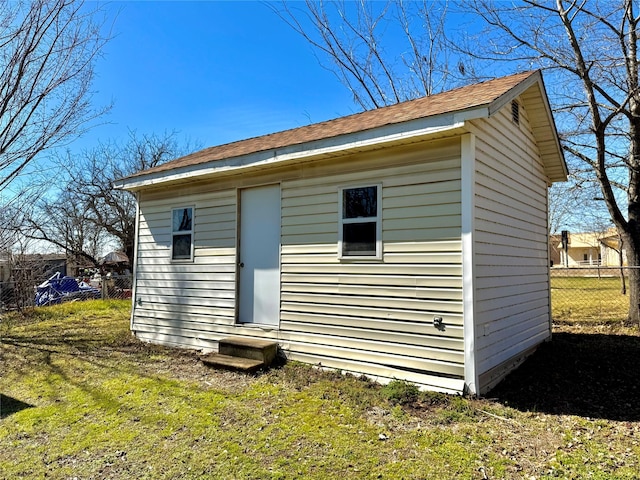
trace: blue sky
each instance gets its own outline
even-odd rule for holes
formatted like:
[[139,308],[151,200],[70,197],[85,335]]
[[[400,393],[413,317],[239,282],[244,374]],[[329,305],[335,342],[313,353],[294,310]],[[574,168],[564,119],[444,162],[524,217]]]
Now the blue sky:
[[102,120],[109,123],[99,125],[69,146],[71,150],[89,148],[98,141],[125,139],[129,129],[145,134],[177,130],[181,137],[186,137],[204,147],[282,130],[341,116],[357,111],[349,93],[333,74],[320,65],[310,46],[263,3],[222,1],[180,2],[139,1],[135,2],[113,2],[108,5],[108,13],[114,16],[113,38],[106,46],[103,59],[97,64],[97,78],[94,84],[96,105],[114,102],[112,111]]

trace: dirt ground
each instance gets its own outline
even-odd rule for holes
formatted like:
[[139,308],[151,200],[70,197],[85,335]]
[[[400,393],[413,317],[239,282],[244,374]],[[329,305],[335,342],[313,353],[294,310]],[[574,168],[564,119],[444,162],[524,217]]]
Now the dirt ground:
[[579,326],[558,326],[554,329],[553,340],[544,344],[515,372],[510,375],[488,395],[517,409],[536,411],[552,414],[571,415],[620,421],[640,422],[640,403],[638,397],[640,390],[640,338],[637,327],[607,326]]
[[[589,327],[560,325],[554,327],[553,340],[540,346],[537,351],[487,395],[485,400],[498,402],[523,411],[534,411],[556,415],[573,415],[597,419],[634,422],[640,422],[640,336],[637,328],[614,326]],[[163,360],[149,363],[149,368],[156,374],[168,374],[177,379],[191,381],[213,388],[220,386],[227,390],[236,386],[239,390],[252,381],[252,377],[237,373],[211,370],[203,366],[194,352],[178,349],[169,349],[142,344],[132,339],[131,345],[121,345],[121,349],[158,349],[169,355]],[[421,406],[415,405],[414,411],[418,411]]]
[[[595,327],[569,326],[555,326],[553,340],[540,346],[537,351],[487,395],[486,400],[499,402],[522,411],[534,411],[556,415],[574,415],[596,419],[635,422],[640,421],[640,336],[637,328],[610,326]],[[149,373],[170,373],[174,378],[197,382],[209,387],[223,386],[227,390],[234,385],[240,388],[245,387],[252,377],[232,372],[214,371],[203,367],[194,352],[177,349],[162,349],[164,354],[169,353],[169,358],[163,361],[150,363],[148,367],[156,370]],[[162,348],[144,345],[133,340],[129,348]]]

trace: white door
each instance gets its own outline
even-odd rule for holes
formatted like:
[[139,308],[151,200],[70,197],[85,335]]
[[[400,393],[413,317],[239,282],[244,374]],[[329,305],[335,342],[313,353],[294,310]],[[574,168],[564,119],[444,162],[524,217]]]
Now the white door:
[[239,323],[279,326],[280,297],[280,186],[276,185],[241,190],[240,201],[240,239],[238,264],[239,278],[239,303],[238,307]]

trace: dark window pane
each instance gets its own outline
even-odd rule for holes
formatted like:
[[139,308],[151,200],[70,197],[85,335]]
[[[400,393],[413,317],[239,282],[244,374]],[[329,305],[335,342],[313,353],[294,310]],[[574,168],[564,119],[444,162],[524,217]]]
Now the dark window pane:
[[191,259],[191,234],[185,234],[181,235],[173,235],[173,248],[172,259]]
[[376,255],[376,222],[343,224],[343,249],[342,253],[344,256],[353,255]]
[[185,208],[183,209],[178,209],[173,211],[173,228],[172,226],[174,232],[179,231],[188,231],[192,230],[192,208]]
[[350,218],[377,217],[377,187],[373,186],[371,187],[344,189],[343,192],[343,218],[349,219]]

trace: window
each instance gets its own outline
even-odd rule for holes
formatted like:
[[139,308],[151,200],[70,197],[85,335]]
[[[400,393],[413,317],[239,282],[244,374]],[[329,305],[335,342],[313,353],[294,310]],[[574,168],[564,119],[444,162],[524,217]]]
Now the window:
[[185,207],[172,210],[172,247],[171,256],[172,260],[192,260],[193,256],[193,207]]
[[374,185],[365,187],[345,188],[340,190],[339,246],[339,255],[344,258],[356,258],[360,257],[381,258],[381,210],[380,185]]

